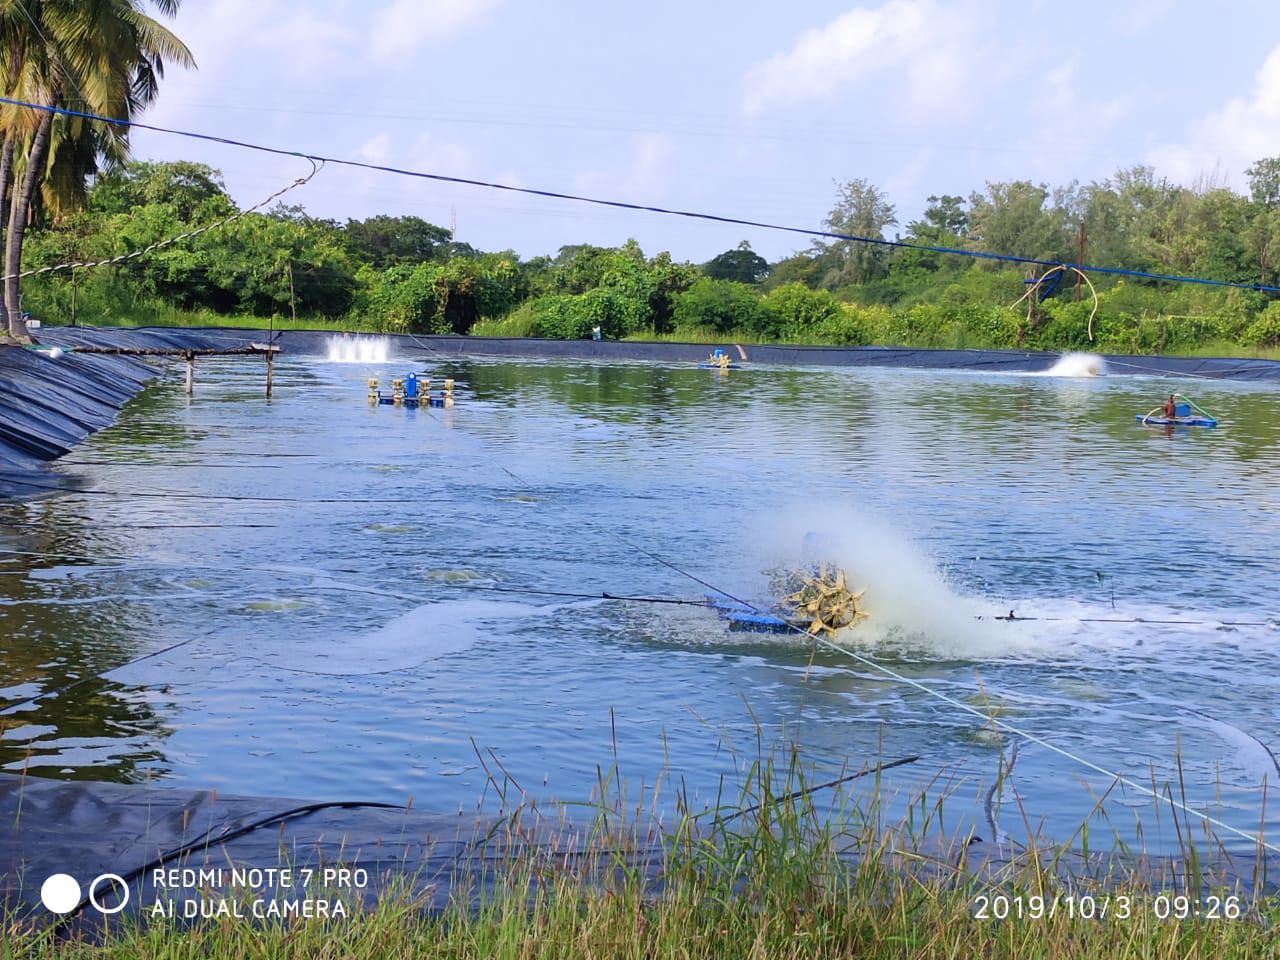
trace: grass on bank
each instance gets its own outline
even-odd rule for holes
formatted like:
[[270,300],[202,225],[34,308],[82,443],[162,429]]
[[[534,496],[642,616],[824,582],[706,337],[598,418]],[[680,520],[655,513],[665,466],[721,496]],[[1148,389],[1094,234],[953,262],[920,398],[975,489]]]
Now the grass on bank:
[[[82,318],[79,324],[106,327],[203,327],[214,328],[331,330],[335,332],[373,332],[371,328],[362,328],[344,320],[312,315],[295,319],[279,316],[266,318],[248,314],[225,314],[206,309],[186,310],[155,304],[126,315],[95,316],[87,323],[88,318]],[[49,322],[49,326],[70,325],[65,322],[55,324]]]
[[[566,839],[564,819],[545,819],[534,803],[524,803],[487,832],[488,861],[478,857],[455,868],[448,907],[429,912],[422,897],[402,891],[347,919],[258,923],[226,919],[177,926],[171,921],[131,920],[99,943],[80,935],[58,940],[30,919],[0,917],[0,956],[7,960],[59,958],[278,957],[365,960],[407,958],[778,958],[804,957],[917,958],[1116,958],[1280,958],[1280,898],[1257,893],[1266,883],[1259,869],[1233,881],[1210,868],[1218,841],[1191,822],[1180,824],[1181,856],[1164,865],[1107,857],[1085,858],[1045,843],[1003,846],[1007,860],[986,866],[969,859],[966,838],[939,844],[941,798],[928,799],[928,786],[909,799],[904,817],[885,823],[878,771],[865,771],[871,789],[855,792],[812,782],[793,753],[781,771],[770,762],[753,764],[740,797],[699,811],[679,796],[675,818],[659,826],[655,791],[649,808],[629,802],[611,774],[604,776],[591,827]],[[1195,917],[1191,904],[1219,903],[1217,917]],[[1072,840],[1077,848],[1089,838],[1087,822]],[[1033,835],[1025,810],[1016,813]]]

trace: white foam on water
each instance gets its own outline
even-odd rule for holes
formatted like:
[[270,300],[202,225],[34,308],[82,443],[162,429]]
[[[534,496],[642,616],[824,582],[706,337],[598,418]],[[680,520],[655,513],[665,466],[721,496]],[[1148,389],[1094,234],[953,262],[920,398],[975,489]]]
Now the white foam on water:
[[1106,376],[1108,372],[1106,361],[1103,357],[1097,354],[1082,352],[1070,352],[1060,357],[1051,368],[1038,374],[1039,376],[1080,378],[1089,377]]
[[311,672],[354,676],[406,669],[468,649],[485,639],[495,621],[546,615],[559,607],[467,599],[430,603],[415,607],[377,628],[354,636],[322,637],[291,649],[263,654],[260,658],[269,664],[289,668],[300,666]]
[[[1028,658],[1104,662],[1121,653],[1171,658],[1193,673],[1205,647],[1229,642],[1245,659],[1274,644],[1275,630],[1267,625],[1224,629],[1221,621],[1257,621],[1257,613],[1230,610],[1190,611],[1155,603],[1129,602],[1119,608],[1064,598],[982,596],[960,592],[908,533],[867,512],[845,506],[816,504],[783,513],[743,550],[746,563],[758,570],[798,570],[811,563],[828,562],[845,570],[850,589],[866,591],[859,605],[869,618],[837,634],[836,642],[855,650],[958,659]],[[745,599],[771,599],[768,587],[755,587]],[[1022,620],[999,620],[1013,611]]]
[[375,364],[388,362],[390,358],[390,340],[386,337],[374,337],[343,334],[329,337],[327,341],[326,358],[328,362]]
[[[829,562],[845,570],[851,590],[865,592],[860,605],[870,617],[837,635],[837,642],[865,646],[888,644],[918,648],[937,655],[976,658],[1043,649],[1046,644],[1031,631],[1007,629],[1012,626],[989,619],[999,608],[988,599],[963,595],[954,590],[932,561],[901,531],[866,513],[837,505],[815,505],[783,513],[756,543],[753,553],[763,559],[763,569],[797,568],[811,561]],[[806,535],[815,534],[810,556],[802,556]]]
[[1280,769],[1274,756],[1264,743],[1240,728],[1195,710],[1193,722],[1197,720],[1223,740],[1233,753],[1232,761],[1244,775],[1246,782],[1253,786],[1259,786],[1265,781],[1274,787],[1280,775]]

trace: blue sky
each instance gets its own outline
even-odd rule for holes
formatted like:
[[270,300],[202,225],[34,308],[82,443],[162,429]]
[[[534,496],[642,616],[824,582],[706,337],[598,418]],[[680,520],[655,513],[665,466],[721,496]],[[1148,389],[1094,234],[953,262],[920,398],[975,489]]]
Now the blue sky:
[[[1220,182],[1244,190],[1244,168],[1259,157],[1280,155],[1280,5],[1264,0],[1211,4],[1157,0],[1102,3],[805,0],[799,3],[647,0],[644,4],[543,0],[188,0],[172,27],[191,47],[200,68],[170,71],[147,121],[294,149],[432,172],[819,229],[836,193],[833,181],[865,177],[888,193],[903,226],[922,212],[928,194],[979,191],[987,180],[1027,179],[1055,184],[1104,178],[1120,167],[1144,162],[1177,183]],[[324,218],[410,213],[447,227],[456,212],[458,238],[483,249],[514,249],[526,258],[581,241],[614,246],[634,236],[648,254],[668,249],[677,260],[704,261],[744,239],[772,261],[806,245],[798,236],[618,211],[332,167],[289,197]],[[309,169],[306,163],[141,131],[134,134],[134,154],[145,159],[195,159],[219,168],[238,204],[250,206]]]

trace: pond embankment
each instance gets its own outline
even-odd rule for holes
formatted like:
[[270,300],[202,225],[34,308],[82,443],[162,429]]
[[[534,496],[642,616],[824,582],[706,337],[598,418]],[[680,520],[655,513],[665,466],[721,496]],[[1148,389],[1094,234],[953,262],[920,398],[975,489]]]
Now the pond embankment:
[[29,495],[34,489],[27,483],[43,464],[63,456],[89,435],[110,425],[123,407],[159,370],[136,355],[78,353],[76,347],[104,347],[146,350],[210,350],[240,344],[244,337],[213,331],[57,328],[41,332],[41,342],[28,347],[0,347],[0,497]]

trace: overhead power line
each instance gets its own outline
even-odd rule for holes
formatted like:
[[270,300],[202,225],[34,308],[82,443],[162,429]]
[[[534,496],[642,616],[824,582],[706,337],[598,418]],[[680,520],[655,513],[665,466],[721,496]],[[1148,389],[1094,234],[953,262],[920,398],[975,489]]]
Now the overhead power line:
[[1280,287],[1091,265],[1007,254],[925,244],[791,226],[703,212],[682,210],[486,181],[401,168],[292,150],[198,132],[165,127],[0,96],[0,103],[50,113],[145,130],[246,149],[274,155],[296,157],[318,163],[331,164],[445,183],[465,185],[526,195],[591,204],[599,206],[791,233],[812,237],[955,255],[991,261],[1015,263],[1051,268],[1062,267],[1102,274],[1163,281],[1244,289],[1268,293],[1280,293]]
[[[87,269],[116,264],[141,257],[179,242],[226,226],[264,207],[273,200],[298,187],[306,185],[319,171],[323,164],[312,161],[312,171],[273,193],[265,199],[246,209],[217,221],[153,243],[139,249],[105,259],[84,262],[74,261],[31,269],[15,274],[20,278],[64,270]],[[8,280],[11,276],[3,276],[0,280]]]

